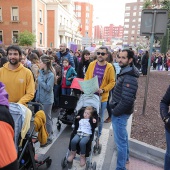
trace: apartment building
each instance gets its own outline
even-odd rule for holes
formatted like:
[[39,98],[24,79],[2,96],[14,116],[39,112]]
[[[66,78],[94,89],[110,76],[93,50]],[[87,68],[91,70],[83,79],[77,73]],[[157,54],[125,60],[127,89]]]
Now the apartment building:
[[11,44],[18,44],[18,36],[20,32],[27,30],[32,33],[36,35],[36,42],[33,47],[40,47],[44,48],[53,47],[58,48],[60,43],[64,42],[65,43],[73,42],[76,44],[81,44],[82,36],[78,30],[79,24],[74,12],[74,4],[72,0],[25,0],[27,1],[19,0],[15,0],[11,1],[7,0],[1,0],[0,3],[0,44],[3,44],[7,46]]
[[76,14],[78,20],[81,26],[81,32],[83,36],[86,36],[88,34],[89,37],[92,38],[92,33],[93,17],[93,5],[87,2],[74,2],[75,6],[75,10],[74,10]]
[[119,25],[120,26],[116,26],[112,24],[108,25],[110,26],[105,26],[104,29],[104,38],[105,42],[112,42],[110,41],[114,38],[123,38],[123,30],[124,30],[123,26]]
[[136,0],[136,2],[128,3],[125,4],[124,24],[124,28],[123,43],[124,45],[133,46],[137,45],[137,44],[144,38],[140,36],[140,32],[141,18],[141,14],[143,7],[144,0]]
[[103,32],[104,34],[104,29],[102,25],[97,25],[95,26],[94,27],[94,39],[96,40],[105,38],[104,37]]

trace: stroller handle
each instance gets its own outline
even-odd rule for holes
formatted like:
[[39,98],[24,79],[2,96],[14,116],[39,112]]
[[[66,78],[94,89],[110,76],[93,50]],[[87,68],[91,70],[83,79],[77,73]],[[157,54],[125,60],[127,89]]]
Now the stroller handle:
[[39,106],[40,109],[38,110],[43,110],[44,108],[42,104],[41,103],[33,102],[29,102],[26,104],[33,106]]

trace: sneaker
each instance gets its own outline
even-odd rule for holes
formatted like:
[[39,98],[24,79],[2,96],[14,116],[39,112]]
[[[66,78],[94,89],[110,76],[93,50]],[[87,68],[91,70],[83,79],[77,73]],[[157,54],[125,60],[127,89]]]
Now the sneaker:
[[111,122],[111,118],[109,117],[103,122],[106,123],[110,123]]

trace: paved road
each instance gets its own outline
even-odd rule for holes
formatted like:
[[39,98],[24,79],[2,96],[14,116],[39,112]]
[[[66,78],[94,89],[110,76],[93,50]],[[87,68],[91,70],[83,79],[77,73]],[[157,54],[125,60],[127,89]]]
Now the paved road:
[[[41,154],[43,154],[47,156],[50,156],[52,160],[52,163],[48,170],[62,170],[61,163],[61,161],[65,156],[68,150],[69,141],[70,139],[70,135],[72,130],[71,126],[69,126],[62,124],[61,129],[62,130],[58,131],[56,125],[58,113],[57,112],[52,114],[53,118],[54,139],[52,144],[44,148],[40,148],[38,143],[35,145],[36,153]],[[102,136],[101,134],[100,142],[102,145],[102,150],[100,155],[94,155],[92,161],[93,162],[95,161],[97,164],[97,170],[115,170],[116,162],[116,151],[115,146],[113,140],[113,134],[112,130],[111,123],[105,123],[103,129]],[[130,163],[131,164],[127,165],[128,170],[164,170],[161,168],[157,167],[153,165],[137,159],[130,157]],[[84,170],[85,168],[86,167],[81,168],[79,165],[79,160],[75,159],[71,170]],[[41,170],[47,170],[46,166],[44,165],[39,168]],[[105,117],[107,117],[107,114],[105,114]],[[64,168],[67,169],[69,168]]]

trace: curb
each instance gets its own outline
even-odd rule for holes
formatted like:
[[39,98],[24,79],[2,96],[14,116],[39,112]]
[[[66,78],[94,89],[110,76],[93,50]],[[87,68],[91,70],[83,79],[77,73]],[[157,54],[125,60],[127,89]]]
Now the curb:
[[156,147],[145,143],[137,140],[135,139],[130,138],[129,141],[129,143],[130,155],[136,158],[147,162],[153,164],[162,168],[164,167],[164,160],[165,150]]

